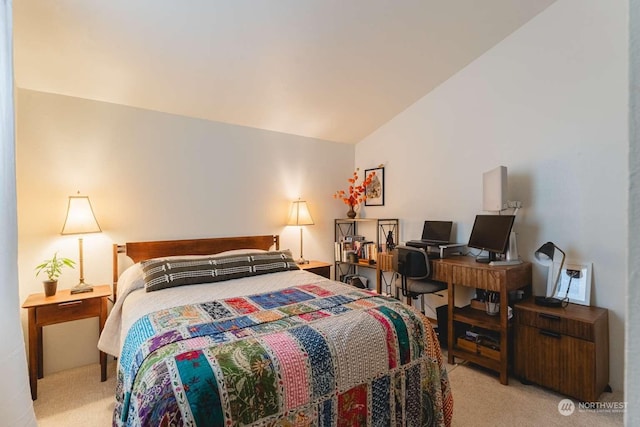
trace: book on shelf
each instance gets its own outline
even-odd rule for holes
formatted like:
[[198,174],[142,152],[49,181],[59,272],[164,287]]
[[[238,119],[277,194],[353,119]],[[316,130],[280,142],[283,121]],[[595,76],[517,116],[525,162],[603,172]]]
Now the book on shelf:
[[344,242],[335,242],[335,260],[341,262],[349,262],[349,254],[354,254],[356,253],[353,242],[342,241]]
[[354,253],[357,257],[357,262],[364,259],[366,264],[371,265],[376,263],[378,251],[375,242],[363,240],[346,240],[335,243],[334,252],[335,260],[342,262],[350,262],[349,254]]

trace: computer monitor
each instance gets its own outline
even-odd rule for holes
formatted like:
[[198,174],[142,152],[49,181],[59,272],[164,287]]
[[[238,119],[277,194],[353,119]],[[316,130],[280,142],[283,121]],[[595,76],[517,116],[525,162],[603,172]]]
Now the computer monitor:
[[484,258],[476,257],[477,262],[488,262],[496,260],[496,254],[503,254],[506,252],[512,227],[515,219],[515,215],[477,215],[475,219],[469,240],[468,247],[484,250],[488,252],[488,257]]
[[424,221],[423,230],[421,239],[436,242],[449,243],[451,234],[452,226],[452,221],[436,221],[428,220]]

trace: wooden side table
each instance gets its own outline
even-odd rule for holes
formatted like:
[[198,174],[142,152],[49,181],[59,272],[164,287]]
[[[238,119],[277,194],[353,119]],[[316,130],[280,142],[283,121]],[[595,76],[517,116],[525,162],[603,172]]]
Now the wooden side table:
[[303,270],[322,276],[330,280],[330,268],[331,264],[325,262],[312,260],[305,264],[298,264],[299,268]]
[[[45,297],[44,293],[30,294],[21,307],[28,310],[29,369],[30,384],[32,399],[37,400],[37,379],[43,378],[43,345],[42,330],[43,326],[99,316],[99,332],[103,329],[107,316],[107,304],[108,298],[111,294],[111,285],[99,285],[91,292],[70,295],[70,289],[59,290],[54,296]],[[101,381],[106,381],[106,370],[107,358],[106,353],[100,352]]]
[[608,310],[603,308],[570,304],[562,309],[536,305],[532,299],[514,305],[516,321],[515,358],[515,374],[525,383],[535,383],[583,401],[596,402],[603,391],[612,391],[608,385],[609,377],[609,343]]

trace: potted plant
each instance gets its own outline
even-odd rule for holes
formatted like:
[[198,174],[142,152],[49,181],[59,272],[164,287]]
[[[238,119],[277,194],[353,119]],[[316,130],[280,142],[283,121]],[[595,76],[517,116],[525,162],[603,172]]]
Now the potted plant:
[[372,181],[375,175],[375,171],[370,172],[364,179],[361,184],[357,184],[359,177],[359,167],[354,172],[351,178],[348,179],[349,185],[347,191],[341,190],[336,191],[333,196],[336,199],[342,200],[345,204],[349,206],[349,210],[347,213],[347,218],[355,218],[357,214],[356,209],[358,206],[366,200],[366,188]]
[[46,273],[48,280],[43,281],[45,293],[47,297],[55,295],[56,292],[58,279],[62,272],[62,268],[67,267],[74,268],[75,262],[68,258],[58,257],[57,251],[52,258],[44,261],[35,267],[37,276],[43,271]]

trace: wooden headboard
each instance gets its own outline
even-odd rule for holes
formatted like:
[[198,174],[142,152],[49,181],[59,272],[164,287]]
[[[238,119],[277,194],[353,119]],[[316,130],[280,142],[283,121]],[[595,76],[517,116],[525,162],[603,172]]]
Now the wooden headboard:
[[118,254],[125,254],[136,263],[148,259],[161,257],[187,255],[208,255],[236,249],[257,249],[268,250],[275,246],[275,250],[279,250],[279,235],[260,235],[258,236],[228,237],[216,238],[161,241],[131,242],[122,245],[113,244],[113,290],[114,302],[117,297],[117,281],[119,276],[118,259]]

